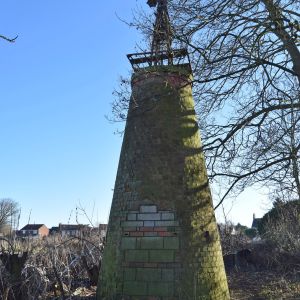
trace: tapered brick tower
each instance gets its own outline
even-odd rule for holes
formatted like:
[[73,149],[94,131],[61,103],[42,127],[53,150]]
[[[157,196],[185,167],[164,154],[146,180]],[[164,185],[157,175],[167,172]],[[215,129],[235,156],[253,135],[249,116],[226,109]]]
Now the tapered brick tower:
[[134,68],[132,79],[132,94],[121,153],[110,215],[107,238],[97,292],[97,300],[230,300],[219,238],[200,139],[192,94],[192,76],[186,50],[171,50],[171,34],[166,0],[148,1],[150,5],[158,4],[152,49],[150,53],[132,54],[128,56]]

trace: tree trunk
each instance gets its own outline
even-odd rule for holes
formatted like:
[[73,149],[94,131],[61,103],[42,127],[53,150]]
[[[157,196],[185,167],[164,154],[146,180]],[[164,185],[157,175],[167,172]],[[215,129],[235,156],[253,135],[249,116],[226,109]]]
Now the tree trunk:
[[289,54],[293,63],[293,71],[295,72],[298,79],[299,85],[300,83],[300,53],[295,41],[291,35],[287,32],[285,28],[282,14],[279,7],[275,4],[273,0],[262,0],[262,1],[266,7],[269,13],[270,18],[273,24],[275,24],[275,29],[273,29],[273,31],[276,35],[282,42],[285,48]]

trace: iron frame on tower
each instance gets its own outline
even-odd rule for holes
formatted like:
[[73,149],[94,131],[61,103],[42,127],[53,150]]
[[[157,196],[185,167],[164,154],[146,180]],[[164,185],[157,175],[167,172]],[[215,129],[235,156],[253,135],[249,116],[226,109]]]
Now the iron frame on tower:
[[[171,53],[164,51],[157,52],[154,56],[152,52],[145,52],[128,54],[127,57],[129,60],[132,66],[133,70],[138,70],[142,68],[160,65],[175,65],[188,64],[190,67],[190,61],[188,53],[188,50],[184,48],[180,49],[173,49]],[[172,60],[172,64],[170,64],[170,60]]]
[[186,48],[176,49],[172,49],[173,32],[169,17],[168,8],[168,0],[148,0],[147,2],[150,7],[157,7],[156,20],[153,26],[153,38],[150,52],[135,53],[129,54],[127,56],[132,66],[135,71],[142,68],[154,66],[171,65],[189,65],[190,70],[191,68],[190,61],[187,49]]

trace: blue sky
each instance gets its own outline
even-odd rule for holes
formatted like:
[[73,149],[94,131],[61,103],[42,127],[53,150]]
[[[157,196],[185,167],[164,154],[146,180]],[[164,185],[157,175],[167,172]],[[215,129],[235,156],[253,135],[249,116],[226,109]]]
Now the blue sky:
[[106,221],[110,204],[121,143],[121,137],[113,134],[119,125],[109,123],[104,116],[110,114],[110,104],[113,100],[112,93],[120,75],[129,73],[130,67],[125,55],[134,50],[135,41],[139,39],[137,33],[119,20],[116,14],[123,18],[130,18],[132,8],[136,6],[136,1],[107,1],[105,5],[100,1],[65,0],[25,1],[3,0],[1,4],[0,17],[0,33],[9,36],[19,35],[16,43],[12,44],[0,41],[0,166],[0,198],[9,197],[19,202],[22,207],[21,225],[27,222],[31,208],[31,222],[45,223],[49,226],[62,222],[66,222],[71,212],[80,201],[90,214],[94,202],[99,221]]
[[[82,205],[91,217],[94,205],[94,221],[107,222],[122,139],[113,133],[125,124],[110,124],[104,116],[110,114],[113,98],[112,93],[117,84],[120,75],[127,75],[131,68],[125,55],[134,51],[135,43],[141,39],[135,30],[130,28],[118,19],[117,15],[124,19],[130,19],[132,10],[137,4],[136,0],[85,1],[81,0],[30,0],[26,1],[2,0],[0,8],[0,33],[12,37],[19,35],[15,44],[0,41],[0,198],[9,197],[19,202],[22,208],[20,225],[27,223],[31,211],[30,222],[45,223],[48,227],[63,222],[76,222],[75,209],[78,204]],[[231,213],[232,220],[243,222],[241,215],[242,203],[240,209],[238,204]],[[249,225],[252,214],[251,208],[247,208],[247,219],[243,221]],[[79,221],[86,222],[83,216],[79,216]]]

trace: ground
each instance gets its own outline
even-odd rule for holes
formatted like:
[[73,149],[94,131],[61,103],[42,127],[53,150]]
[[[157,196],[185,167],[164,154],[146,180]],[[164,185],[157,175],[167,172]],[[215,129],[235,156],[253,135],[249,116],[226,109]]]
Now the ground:
[[[300,274],[285,274],[267,271],[261,271],[257,272],[251,271],[249,272],[232,272],[227,275],[231,296],[231,300],[289,300],[296,299],[300,300]],[[96,287],[92,287],[88,289],[86,288],[78,289],[77,291],[72,299],[96,299],[95,296]]]
[[270,300],[293,299],[300,299],[300,274],[285,274],[267,271],[262,271],[256,272],[250,271],[252,272],[233,272],[230,274],[228,274],[228,279],[231,295],[231,300]]

